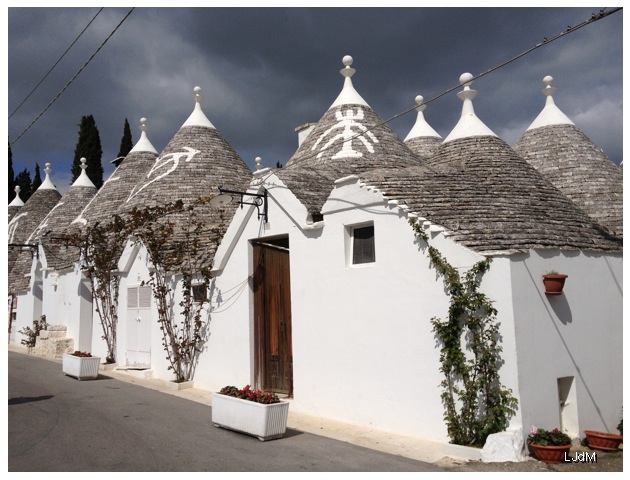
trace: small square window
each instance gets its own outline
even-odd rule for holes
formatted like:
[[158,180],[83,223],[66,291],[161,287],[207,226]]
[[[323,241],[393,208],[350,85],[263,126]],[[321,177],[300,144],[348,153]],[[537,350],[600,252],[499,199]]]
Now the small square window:
[[368,225],[370,226],[357,227],[352,230],[352,264],[362,264],[375,262],[374,225]]
[[192,290],[193,302],[198,303],[204,303],[207,299],[207,289],[205,283],[198,284],[192,284]]

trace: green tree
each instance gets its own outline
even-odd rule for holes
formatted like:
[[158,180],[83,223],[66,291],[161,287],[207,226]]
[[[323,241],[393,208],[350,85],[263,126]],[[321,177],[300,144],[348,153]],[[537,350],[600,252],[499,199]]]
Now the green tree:
[[77,179],[81,173],[81,158],[85,156],[87,165],[86,173],[90,179],[97,188],[101,187],[103,183],[102,150],[99,132],[94,119],[92,115],[82,117],[79,127],[78,140],[75,149],[74,158],[72,166],[72,175],[71,184]]
[[34,177],[32,183],[31,192],[35,192],[39,187],[42,183],[42,181],[40,173],[40,168],[38,163],[36,161],[35,172]]
[[8,150],[8,191],[9,203],[14,199],[15,195],[14,191],[16,183],[15,182],[14,172],[12,162],[12,153],[11,148],[9,143]]
[[126,157],[127,155],[133,147],[133,144],[131,130],[127,118],[125,118],[123,136],[121,140],[119,151],[117,157]]
[[32,193],[31,186],[32,188],[32,182],[30,173],[27,169],[22,170],[15,178],[15,184],[20,186],[20,195],[21,199],[25,202],[29,199]]

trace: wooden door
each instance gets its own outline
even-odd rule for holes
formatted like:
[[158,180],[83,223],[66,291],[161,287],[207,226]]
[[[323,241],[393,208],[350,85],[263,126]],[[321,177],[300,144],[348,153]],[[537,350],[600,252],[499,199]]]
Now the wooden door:
[[127,293],[127,343],[126,354],[127,366],[137,368],[151,368],[151,304],[152,292],[150,286],[139,286],[137,287],[129,287]]
[[292,395],[292,349],[291,326],[291,303],[289,253],[288,248],[270,243],[256,242],[253,247],[254,253],[254,310],[256,338],[255,343],[255,366],[257,387],[267,391]]

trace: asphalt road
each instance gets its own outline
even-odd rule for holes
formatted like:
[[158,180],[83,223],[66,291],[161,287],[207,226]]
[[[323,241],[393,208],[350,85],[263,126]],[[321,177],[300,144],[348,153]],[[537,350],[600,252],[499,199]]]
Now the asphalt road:
[[101,373],[97,379],[80,381],[62,374],[60,363],[14,352],[8,352],[8,472],[42,471],[95,472],[167,471],[196,472],[210,471],[217,472],[288,472],[369,471],[377,472],[444,471],[435,465],[359,447],[351,444],[290,429],[282,439],[262,442],[253,437],[214,427],[211,421],[211,407],[118,380]]

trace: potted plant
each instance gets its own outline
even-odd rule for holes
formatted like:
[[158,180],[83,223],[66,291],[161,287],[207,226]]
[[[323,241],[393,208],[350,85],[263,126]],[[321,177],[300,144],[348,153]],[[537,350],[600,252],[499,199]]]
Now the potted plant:
[[545,286],[545,293],[548,295],[561,295],[564,287],[565,281],[568,275],[564,274],[560,274],[556,271],[553,270],[543,275],[543,282]]
[[93,356],[88,352],[76,351],[72,353],[64,353],[62,361],[62,370],[65,375],[75,377],[80,380],[97,378],[100,362],[100,357]]
[[232,386],[226,386],[218,392],[213,392],[212,403],[212,421],[215,426],[229,429],[254,436],[263,441],[280,438],[285,434],[288,415],[289,402],[281,401],[277,395],[259,390],[252,390],[249,384],[242,389]]
[[586,430],[584,433],[586,437],[589,448],[607,451],[617,451],[623,439],[622,435],[613,434],[604,432]]
[[532,427],[532,430],[528,436],[527,442],[531,452],[537,459],[546,463],[560,463],[564,461],[572,445],[571,438],[557,428],[553,430],[547,430],[540,428]]

